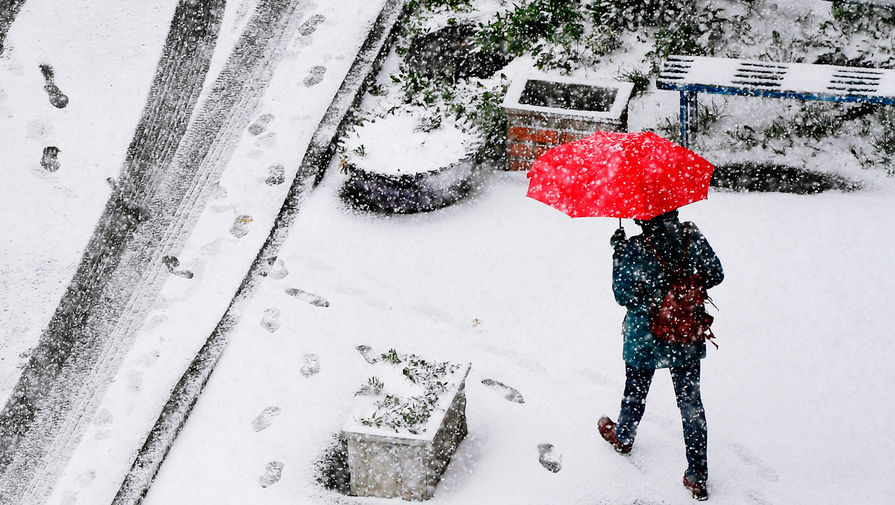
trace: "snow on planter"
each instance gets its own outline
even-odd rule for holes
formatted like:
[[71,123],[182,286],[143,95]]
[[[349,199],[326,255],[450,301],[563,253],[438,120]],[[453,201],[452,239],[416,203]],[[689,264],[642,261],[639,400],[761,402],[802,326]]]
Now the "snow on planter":
[[374,364],[375,373],[357,393],[354,409],[342,429],[342,435],[348,442],[348,461],[351,495],[389,498],[400,497],[406,500],[426,500],[433,496],[435,488],[455,451],[467,432],[465,412],[465,380],[471,368],[469,363],[458,364],[425,360],[415,355],[404,355],[391,350],[378,358]]
[[405,111],[397,111],[357,127],[345,140],[342,168],[349,176],[340,194],[344,200],[360,209],[388,213],[412,213],[430,211],[452,204],[466,195],[472,189],[477,171],[473,156],[476,143],[475,137],[450,118],[441,119],[439,125],[423,121]]
[[533,73],[520,76],[513,80],[503,101],[502,108],[508,119],[507,144],[507,170],[529,170],[534,160],[557,145],[575,141],[590,135],[597,131],[627,131],[628,104],[633,88],[631,83],[615,81],[598,81],[576,78],[552,76],[547,74]]

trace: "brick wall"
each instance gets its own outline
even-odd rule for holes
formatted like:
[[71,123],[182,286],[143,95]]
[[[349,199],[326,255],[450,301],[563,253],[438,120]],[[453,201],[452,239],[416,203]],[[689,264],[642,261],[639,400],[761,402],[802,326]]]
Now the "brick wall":
[[604,121],[593,121],[564,117],[559,115],[535,113],[514,113],[508,113],[508,125],[506,151],[507,155],[507,170],[518,171],[526,171],[530,169],[534,160],[549,150],[561,144],[575,141],[588,136],[597,131],[627,131],[627,117],[625,113],[619,121],[612,122]]

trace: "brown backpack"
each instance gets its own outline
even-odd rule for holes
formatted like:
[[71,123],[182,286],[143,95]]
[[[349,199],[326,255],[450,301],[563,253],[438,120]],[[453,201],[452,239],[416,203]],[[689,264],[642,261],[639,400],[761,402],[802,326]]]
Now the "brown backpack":
[[685,224],[686,235],[682,265],[671,270],[648,237],[644,236],[645,242],[653,251],[670,280],[668,291],[660,301],[653,301],[650,311],[650,332],[658,339],[679,344],[689,345],[706,339],[718,348],[716,343],[711,341],[714,337],[711,327],[714,317],[706,312],[705,303],[712,303],[701,275],[689,269],[688,255],[690,242],[690,227]]

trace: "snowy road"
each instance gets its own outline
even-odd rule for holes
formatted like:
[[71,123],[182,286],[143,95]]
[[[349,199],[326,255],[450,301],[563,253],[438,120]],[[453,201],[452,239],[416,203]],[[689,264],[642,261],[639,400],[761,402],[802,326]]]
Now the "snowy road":
[[[97,503],[110,502],[175,383],[222,316],[277,219],[292,180],[303,165],[303,157],[319,157],[328,145],[365,74],[345,77],[384,2],[363,1],[341,6],[271,0],[256,9],[254,1],[229,3],[209,75],[221,75],[214,84],[207,82],[200,108],[179,150],[170,177],[199,176],[189,188],[189,198],[196,206],[177,211],[186,220],[175,220],[156,250],[171,240],[186,239],[172,251],[181,259],[170,274],[162,262],[150,262],[163,270],[161,290],[152,306],[134,307],[148,313],[146,325],[123,330],[123,337],[133,343],[107,355],[105,369],[111,374],[91,392],[92,412],[84,411],[83,426],[70,455],[53,461],[54,468],[43,475],[39,486],[32,485],[28,501],[43,502],[42,493],[50,489],[49,503]],[[169,198],[160,205],[177,207],[175,195],[185,186],[168,182],[157,195]],[[278,65],[263,52],[273,45],[282,62]],[[338,110],[330,110],[336,96],[340,103]],[[59,472],[59,481],[53,481],[53,472]],[[343,80],[352,81],[343,91]]]
[[[64,341],[77,345],[39,347],[15,398],[23,400],[26,408],[8,407],[4,451],[11,459],[3,461],[0,503],[40,503],[53,490],[69,502],[73,491],[56,486],[57,477],[66,475],[70,455],[93,454],[97,445],[109,448],[110,413],[102,408],[106,388],[116,380],[134,342],[147,340],[138,330],[152,309],[174,317],[165,294],[190,286],[189,278],[218,274],[212,265],[188,261],[175,272],[166,256],[221,256],[227,273],[206,286],[216,293],[200,302],[206,309],[198,320],[214,324],[241,281],[283,201],[302,155],[357,51],[371,19],[361,16],[348,20],[349,27],[339,23],[337,14],[313,12],[314,4],[298,0],[267,0],[259,2],[238,2],[228,9],[220,42],[217,26],[206,26],[206,21],[221,21],[214,3],[187,4],[175,14],[174,25],[183,32],[173,33],[159,67],[159,75],[128,155],[131,166],[117,186],[126,200],[146,208],[145,222],[127,224],[117,236],[120,208],[110,201],[112,235],[100,228],[93,241],[114,248],[124,242],[120,258],[89,247],[82,268],[92,254],[100,259],[97,267],[89,266],[71,292],[101,293],[102,310],[93,311],[78,298],[63,306],[56,315],[62,322],[79,320],[66,315],[67,305],[83,312],[86,323],[50,325],[51,330],[69,328]],[[141,440],[171,387],[209,331],[202,323],[172,330],[186,335],[178,343],[179,354],[153,350],[139,357],[140,366],[159,361],[166,371],[154,375],[138,414],[129,409],[113,426],[119,426],[131,445],[120,445],[121,459],[105,459],[103,469],[117,472],[117,476],[98,475],[103,489],[116,488],[129,463],[135,440]],[[268,178],[240,170],[237,197],[227,198],[225,170],[234,155],[242,166],[279,161],[261,169]],[[341,26],[354,35],[324,51],[314,50],[315,33],[320,24]],[[139,372],[128,369],[126,397],[140,397],[142,380]],[[276,92],[265,93],[281,58],[289,61],[277,80]],[[292,123],[287,133],[298,137],[277,145],[277,133],[285,122]],[[105,427],[101,437],[82,437],[89,424]],[[197,59],[211,64],[216,80],[208,81]],[[194,48],[208,41],[219,47],[212,61],[210,51]],[[39,4],[33,16],[38,20],[55,12]],[[355,13],[376,14],[381,4],[374,3]],[[144,421],[122,427],[119,423],[136,414]],[[204,81],[206,85],[198,111],[191,113]],[[63,362],[68,363],[53,383],[46,381]],[[234,247],[222,245],[222,234],[232,237]],[[206,233],[190,234],[195,226],[206,225]],[[238,204],[255,215],[236,212]],[[225,200],[207,209],[209,200]],[[253,229],[253,239],[239,241]],[[149,324],[150,330],[159,326],[157,318]],[[180,138],[192,114],[190,129]],[[123,406],[115,397],[112,410]],[[185,14],[190,24],[175,20]],[[271,112],[259,114],[262,105]],[[183,308],[190,314],[193,303]]]

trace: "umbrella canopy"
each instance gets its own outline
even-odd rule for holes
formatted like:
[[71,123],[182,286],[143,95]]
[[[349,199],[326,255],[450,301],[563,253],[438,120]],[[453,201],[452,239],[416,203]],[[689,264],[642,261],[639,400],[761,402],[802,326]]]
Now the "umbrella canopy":
[[537,159],[528,175],[530,179],[527,196],[551,206],[573,217],[607,217],[648,219],[690,203],[707,198],[708,188],[714,166],[696,153],[649,132],[624,133],[598,132],[579,141],[558,146]]

